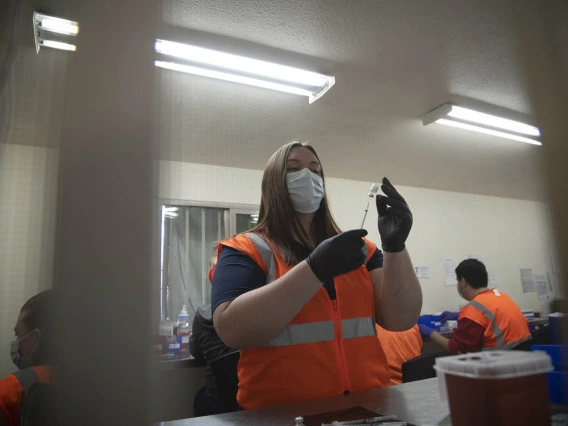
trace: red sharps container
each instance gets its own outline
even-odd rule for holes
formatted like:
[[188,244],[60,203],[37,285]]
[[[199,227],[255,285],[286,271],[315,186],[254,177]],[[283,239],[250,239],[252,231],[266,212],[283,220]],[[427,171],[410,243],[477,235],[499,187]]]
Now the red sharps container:
[[501,426],[517,425],[550,426],[551,417],[546,373],[553,370],[550,357],[544,352],[498,351],[483,352],[437,358],[435,367],[439,380],[441,398],[448,399],[453,426],[478,426],[482,425]]

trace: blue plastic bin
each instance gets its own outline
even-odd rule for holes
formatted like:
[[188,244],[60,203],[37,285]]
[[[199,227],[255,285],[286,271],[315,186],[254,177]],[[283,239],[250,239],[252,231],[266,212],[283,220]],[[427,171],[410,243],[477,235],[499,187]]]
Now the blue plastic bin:
[[419,317],[418,324],[424,324],[428,326],[433,328],[434,330],[439,332],[441,327],[441,323],[440,325],[439,322],[440,315],[436,315],[426,314]]
[[564,332],[568,327],[568,316],[549,316],[549,326],[551,343],[559,345],[568,344],[568,339]]
[[531,349],[533,351],[543,351],[547,353],[550,357],[555,370],[555,371],[568,372],[568,345],[533,345]]
[[554,404],[568,404],[568,372],[554,371],[547,374],[548,382],[549,398],[550,402]]
[[554,372],[547,373],[549,396],[550,402],[554,404],[568,404],[568,345],[533,345],[531,349],[533,351],[545,351],[550,357],[555,370]]
[[431,325],[432,317],[432,315],[426,314],[425,315],[421,315],[418,320],[418,324],[420,324]]

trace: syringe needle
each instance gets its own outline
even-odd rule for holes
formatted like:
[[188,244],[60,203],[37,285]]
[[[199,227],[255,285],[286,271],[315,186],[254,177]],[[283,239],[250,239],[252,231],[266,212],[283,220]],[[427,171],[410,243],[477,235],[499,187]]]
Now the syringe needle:
[[[369,198],[373,198],[378,191],[379,190],[379,186],[375,183],[373,183],[369,192],[368,195]],[[362,219],[360,229],[363,229],[366,218],[368,211],[370,203],[369,199],[366,208],[364,212],[364,215]]]
[[369,200],[365,210],[364,213],[361,224],[360,229],[363,229],[366,218],[368,211],[370,203],[370,200]]

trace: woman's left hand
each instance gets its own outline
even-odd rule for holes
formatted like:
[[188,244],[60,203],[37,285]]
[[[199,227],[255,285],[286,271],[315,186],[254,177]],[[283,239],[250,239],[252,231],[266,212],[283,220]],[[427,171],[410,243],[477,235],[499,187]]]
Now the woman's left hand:
[[405,242],[413,225],[413,216],[404,198],[398,192],[385,176],[381,188],[386,195],[378,195],[376,198],[377,211],[379,216],[378,221],[378,229],[381,237],[382,247],[385,252],[396,253],[405,250]]

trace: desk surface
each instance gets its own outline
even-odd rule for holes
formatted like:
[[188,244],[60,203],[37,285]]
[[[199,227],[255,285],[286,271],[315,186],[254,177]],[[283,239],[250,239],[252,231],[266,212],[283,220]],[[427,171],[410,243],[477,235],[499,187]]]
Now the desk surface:
[[378,389],[353,393],[348,395],[331,397],[292,404],[255,410],[237,412],[211,416],[160,423],[163,426],[225,426],[229,425],[240,426],[266,425],[271,426],[293,426],[295,417],[299,415],[307,415],[339,410],[355,406],[360,406],[387,415],[395,414],[402,420],[419,425],[452,425],[449,416],[449,408],[447,402],[439,400],[438,378],[426,380]]
[[[531,326],[537,326],[548,325],[549,321],[548,318],[531,318],[527,320],[530,327]],[[446,332],[439,333],[441,334],[445,337],[450,338],[453,336],[453,331],[450,331]],[[432,341],[431,337],[426,336],[422,336],[424,342]]]
[[181,368],[191,368],[204,367],[207,363],[203,360],[198,360],[192,357],[186,356],[187,357],[176,356],[169,359],[156,360],[154,364],[156,367],[162,370],[167,370]]

